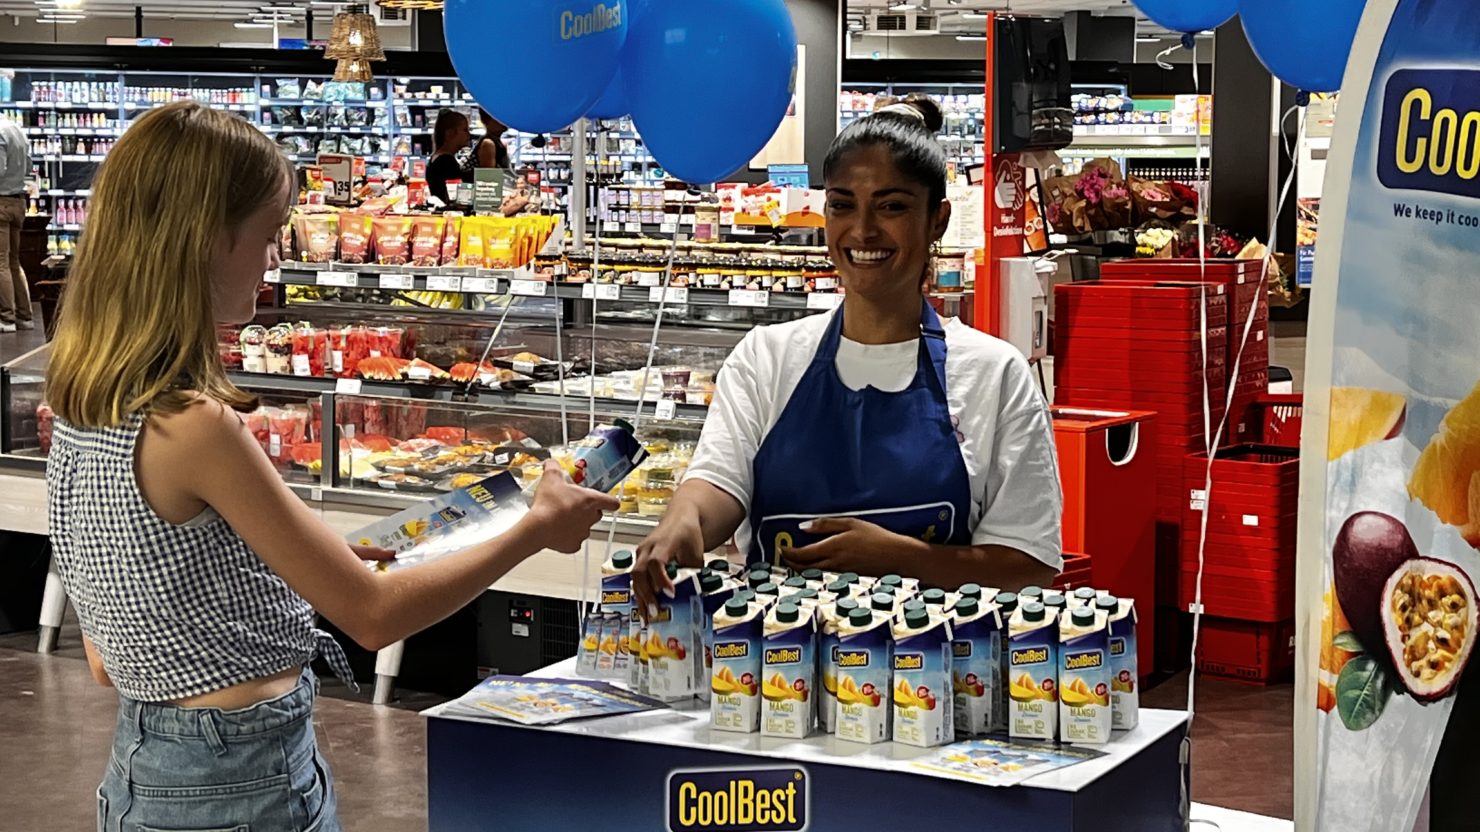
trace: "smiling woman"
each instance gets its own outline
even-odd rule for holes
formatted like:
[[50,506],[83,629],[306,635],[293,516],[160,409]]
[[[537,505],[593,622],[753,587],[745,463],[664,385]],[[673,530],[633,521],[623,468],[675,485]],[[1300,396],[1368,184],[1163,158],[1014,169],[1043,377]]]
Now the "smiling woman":
[[692,464],[662,523],[640,548],[633,586],[644,608],[669,585],[664,568],[670,560],[698,567],[705,553],[734,536],[749,560],[872,575],[911,574],[927,584],[952,587],[965,582],[1008,588],[1047,582],[1060,568],[1060,493],[1050,420],[1024,359],[1010,346],[953,320],[943,323],[922,296],[932,249],[950,225],[944,153],[934,136],[941,124],[940,108],[924,97],[895,103],[851,125],[835,140],[824,165],[827,243],[846,289],[846,302],[834,313],[752,331],[727,360]]

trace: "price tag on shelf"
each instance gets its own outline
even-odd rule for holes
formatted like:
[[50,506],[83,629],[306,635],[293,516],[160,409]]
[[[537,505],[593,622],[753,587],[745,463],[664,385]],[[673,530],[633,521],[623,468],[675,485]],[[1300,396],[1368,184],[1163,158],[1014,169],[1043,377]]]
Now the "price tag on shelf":
[[736,289],[730,290],[728,302],[731,307],[769,308],[770,293],[763,290],[753,290]]
[[[666,291],[666,303],[672,305],[679,305],[688,303],[688,289],[684,287],[669,287]],[[649,302],[654,303],[665,303],[664,289],[660,287],[654,287],[649,290]]]
[[462,279],[462,291],[471,293],[492,294],[497,293],[498,289],[498,278],[491,278],[466,277]]
[[282,283],[281,269],[275,269],[264,273],[264,282],[274,284]]
[[532,280],[511,280],[510,285],[510,292],[515,295],[533,297],[543,297],[547,295],[549,284],[542,281]]
[[655,418],[660,421],[673,420],[676,416],[676,401],[665,399],[655,403]]
[[674,234],[677,230],[677,225],[672,222],[663,222],[660,227],[661,233],[666,234]]
[[379,288],[389,290],[410,290],[414,288],[414,279],[412,275],[406,274],[379,274]]
[[427,287],[429,291],[456,292],[463,291],[463,278],[459,276],[431,275],[427,277]]
[[320,271],[316,273],[315,281],[318,286],[353,288],[358,285],[358,274],[353,272]]
[[341,378],[336,381],[335,390],[336,394],[349,395],[360,395],[362,388],[362,383],[361,379]]
[[642,233],[642,224],[639,222],[628,222],[623,225],[623,230],[628,233]]
[[413,381],[429,381],[431,377],[431,373],[430,368],[412,365],[407,368],[407,379]]
[[621,300],[621,286],[617,284],[594,284],[588,283],[582,286],[582,297],[586,299],[607,300]]
[[814,293],[816,292],[807,295],[807,310],[824,311],[835,309],[843,302],[843,295],[836,293]]

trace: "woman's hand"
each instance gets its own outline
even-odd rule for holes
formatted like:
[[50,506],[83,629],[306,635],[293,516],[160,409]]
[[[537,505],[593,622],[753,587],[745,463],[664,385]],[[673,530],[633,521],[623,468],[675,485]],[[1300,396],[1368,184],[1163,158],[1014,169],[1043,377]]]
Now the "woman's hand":
[[672,598],[674,592],[673,585],[666,573],[667,564],[674,561],[681,567],[701,567],[705,555],[704,534],[698,515],[679,506],[670,506],[670,510],[660,523],[657,529],[640,544],[637,551],[637,560],[632,573],[632,585],[639,611],[645,619],[652,613],[659,591]]
[[615,511],[621,504],[616,498],[569,482],[559,464],[553,461],[547,461],[530,512],[519,522],[538,546],[568,554],[577,552],[589,537],[590,530],[602,517],[604,512]]
[[865,575],[878,576],[898,571],[899,565],[926,545],[919,540],[891,532],[877,525],[856,518],[839,517],[816,519],[802,525],[802,530],[811,534],[832,535],[817,543],[783,552],[783,560],[794,569],[816,568],[834,572],[855,572]]

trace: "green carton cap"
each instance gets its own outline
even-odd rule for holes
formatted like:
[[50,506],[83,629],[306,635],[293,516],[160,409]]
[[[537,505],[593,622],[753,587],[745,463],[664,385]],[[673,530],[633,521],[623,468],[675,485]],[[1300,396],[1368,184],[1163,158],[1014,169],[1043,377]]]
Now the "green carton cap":
[[785,601],[778,605],[776,612],[777,620],[782,623],[793,623],[800,620],[800,607],[796,604],[789,601]]
[[1021,606],[1021,610],[1024,620],[1030,622],[1041,622],[1047,619],[1046,609],[1042,603],[1037,601],[1028,601]]
[[738,592],[736,596],[731,598],[726,604],[724,609],[726,614],[733,617],[737,617],[745,615],[748,610],[749,605],[747,600],[740,597]]
[[979,609],[977,599],[973,598],[963,598],[957,602],[954,608],[955,613],[959,616],[964,617],[970,617],[976,615]]
[[873,615],[871,611],[865,608],[854,608],[848,612],[848,622],[851,626],[860,627],[866,626],[872,623]]
[[632,552],[628,550],[621,550],[614,553],[612,557],[613,566],[619,569],[625,569],[631,567],[634,562],[634,556]]

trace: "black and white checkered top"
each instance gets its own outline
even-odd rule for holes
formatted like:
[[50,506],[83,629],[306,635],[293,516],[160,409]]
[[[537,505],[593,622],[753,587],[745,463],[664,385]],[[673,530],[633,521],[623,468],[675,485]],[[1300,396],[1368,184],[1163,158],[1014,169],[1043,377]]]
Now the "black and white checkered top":
[[92,640],[115,687],[124,697],[147,702],[170,701],[203,694],[300,666],[321,654],[340,678],[355,687],[344,651],[329,634],[315,627],[312,607],[271,570],[227,523],[212,511],[183,526],[160,519],[141,494],[134,474],[134,449],[145,418],[136,414],[116,428],[78,428],[57,417],[47,470],[49,530],[55,562],[84,633]]

